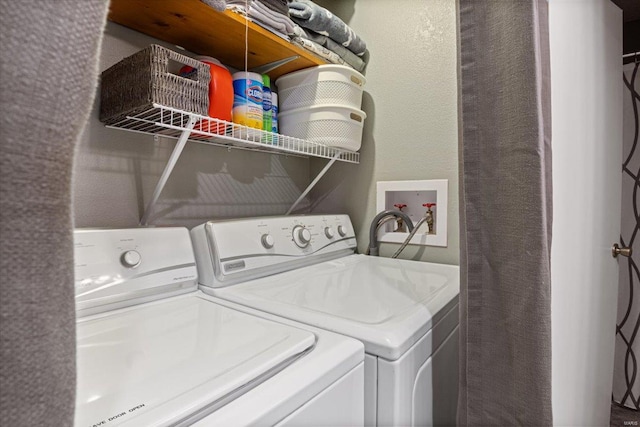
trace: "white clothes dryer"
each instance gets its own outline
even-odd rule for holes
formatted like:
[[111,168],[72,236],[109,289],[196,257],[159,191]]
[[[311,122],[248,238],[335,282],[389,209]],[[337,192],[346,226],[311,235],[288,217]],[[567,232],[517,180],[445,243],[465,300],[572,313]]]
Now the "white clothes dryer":
[[356,241],[351,223],[347,215],[310,215],[304,216],[270,217],[207,222],[191,230],[202,291],[206,293],[242,305],[358,339],[365,345],[365,424],[385,426],[443,426],[456,424],[458,369],[458,314],[459,266],[355,255]]
[[74,233],[75,255],[77,326],[77,397],[75,426],[157,426],[332,425],[363,425],[363,345],[356,340],[273,316],[249,314],[235,309],[227,301],[220,304],[197,290],[197,273],[189,232],[184,228],[158,228],[154,229],[78,230]]

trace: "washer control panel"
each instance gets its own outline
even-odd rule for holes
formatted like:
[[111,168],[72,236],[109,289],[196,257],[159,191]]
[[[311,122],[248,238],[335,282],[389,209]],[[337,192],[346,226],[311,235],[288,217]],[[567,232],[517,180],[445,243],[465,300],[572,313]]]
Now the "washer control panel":
[[109,229],[79,229],[74,231],[75,285],[76,305],[79,310],[90,308],[113,306],[113,302],[124,306],[125,301],[134,300],[138,303],[141,297],[161,296],[171,292],[195,290],[197,283],[197,271],[188,229],[179,227],[161,228]]
[[353,253],[356,247],[355,234],[348,215],[304,215],[299,216],[264,217],[221,221],[211,221],[194,228],[191,232],[196,254],[200,283],[210,286],[218,286],[214,282],[227,282],[236,277],[244,280],[255,278]]

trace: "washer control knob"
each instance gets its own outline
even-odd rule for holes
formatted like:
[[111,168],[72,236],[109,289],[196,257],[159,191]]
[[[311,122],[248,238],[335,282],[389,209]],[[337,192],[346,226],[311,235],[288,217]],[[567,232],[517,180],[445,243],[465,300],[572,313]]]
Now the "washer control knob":
[[261,238],[261,242],[264,248],[269,249],[273,247],[275,243],[273,236],[269,234],[263,234]]
[[308,229],[300,225],[296,225],[293,230],[293,239],[296,245],[302,248],[308,246],[311,240],[311,235]]
[[346,226],[340,225],[337,227],[338,231],[338,232],[341,237],[345,237],[346,236],[348,231]]
[[326,237],[330,239],[332,239],[335,235],[333,228],[328,226],[329,227],[325,227],[324,232]]
[[121,262],[125,267],[130,268],[134,268],[139,265],[141,261],[141,257],[140,253],[134,250],[130,250],[125,252],[121,256]]

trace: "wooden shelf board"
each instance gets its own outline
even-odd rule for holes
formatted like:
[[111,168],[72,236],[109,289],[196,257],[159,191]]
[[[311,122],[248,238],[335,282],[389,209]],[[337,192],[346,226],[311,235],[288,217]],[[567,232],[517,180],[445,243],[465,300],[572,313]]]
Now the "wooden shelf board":
[[273,80],[284,74],[301,69],[327,63],[323,59],[304,49],[285,40],[256,24],[249,21],[247,26],[245,16],[229,11],[219,12],[198,0],[111,0],[108,19],[117,23],[153,37],[182,47],[197,54],[211,56],[232,67],[241,70],[245,67],[245,25],[248,29],[248,53],[247,62],[250,69],[297,55],[299,58],[281,66],[268,73]]

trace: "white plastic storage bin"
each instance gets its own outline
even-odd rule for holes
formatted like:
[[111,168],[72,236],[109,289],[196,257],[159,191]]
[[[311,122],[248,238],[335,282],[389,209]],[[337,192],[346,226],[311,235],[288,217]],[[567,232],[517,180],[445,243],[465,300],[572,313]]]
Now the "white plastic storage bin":
[[360,109],[362,100],[363,88],[366,82],[364,76],[352,68],[345,66],[328,64],[305,69],[284,75],[276,80],[279,99],[279,111],[288,111],[299,108],[330,104]]
[[279,123],[282,134],[315,142],[334,147],[357,152],[361,146],[363,127],[366,114],[358,109],[336,105],[320,105],[311,107],[301,108],[279,113]]

